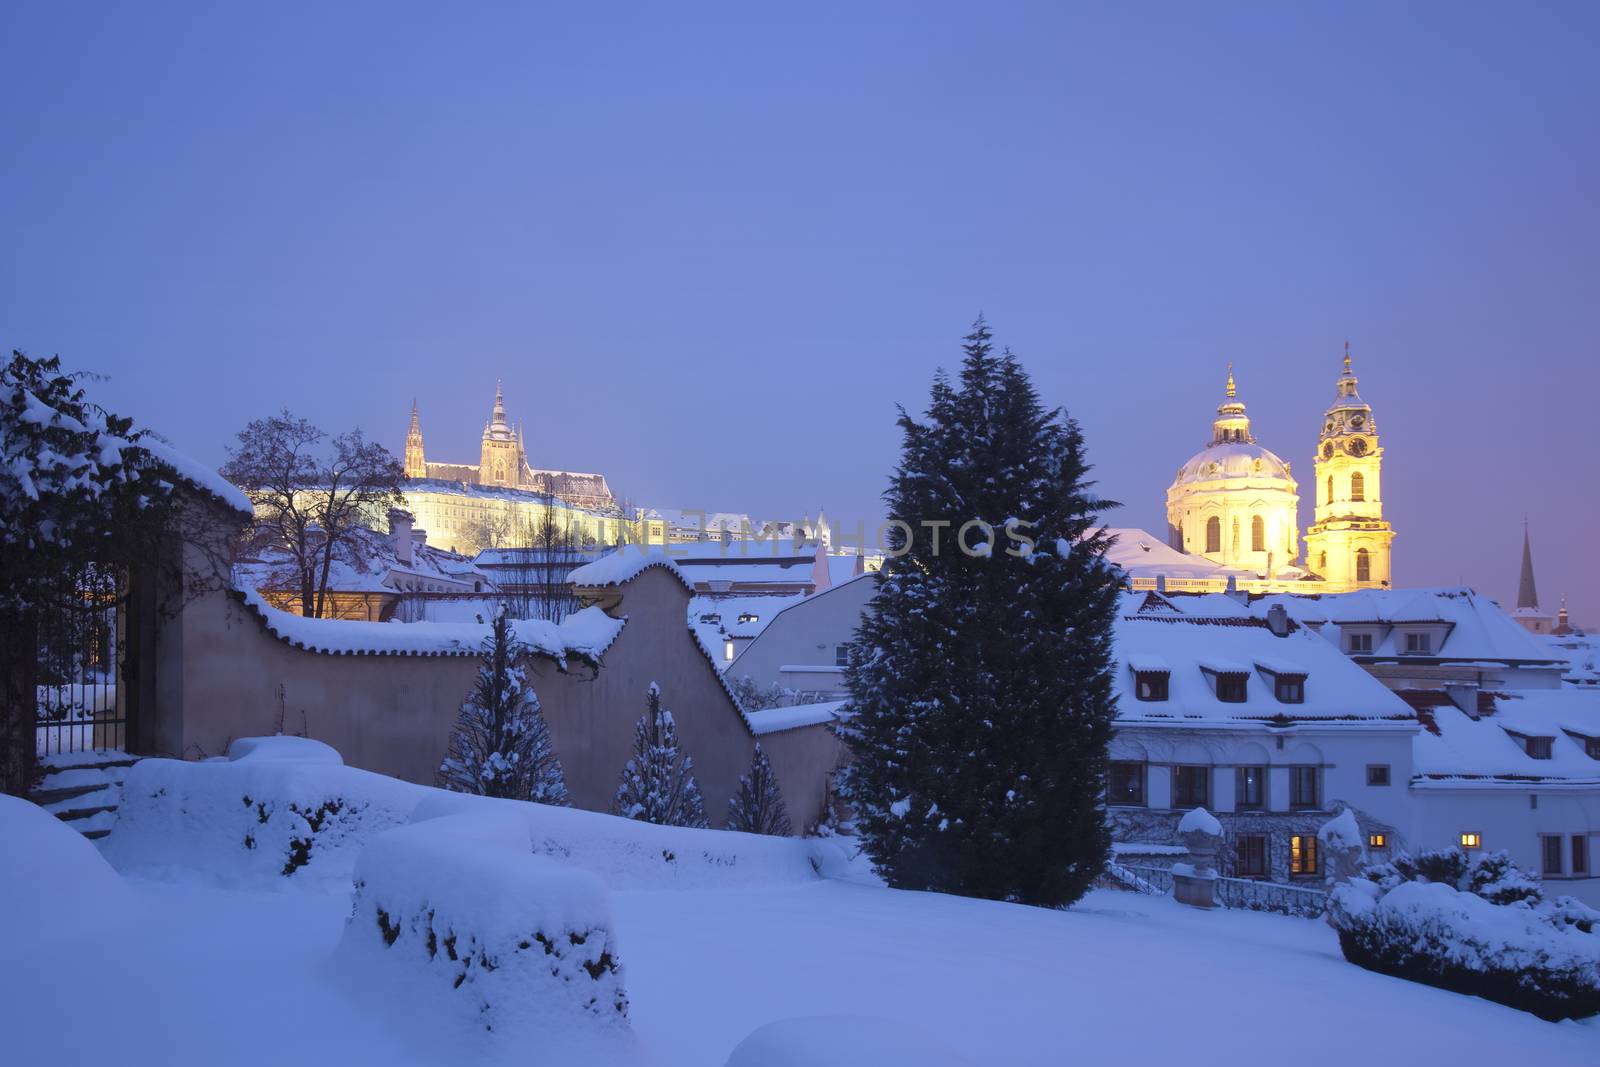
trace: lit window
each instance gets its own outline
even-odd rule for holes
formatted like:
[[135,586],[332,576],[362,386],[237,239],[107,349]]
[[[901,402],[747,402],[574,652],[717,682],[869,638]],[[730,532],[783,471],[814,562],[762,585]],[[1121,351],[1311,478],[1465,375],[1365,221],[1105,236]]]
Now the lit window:
[[1459,839],[1460,845],[1463,849],[1477,849],[1481,848],[1481,835],[1476,832],[1462,832]]
[[1356,580],[1360,582],[1366,582],[1371,580],[1370,555],[1368,549],[1362,548],[1356,551]]
[[1390,782],[1390,765],[1367,765],[1367,786],[1388,786]]
[[735,657],[735,647],[732,639],[725,642],[724,652],[726,661],[732,661]]
[[1382,849],[1387,847],[1387,839],[1385,834],[1379,833],[1369,834],[1368,843],[1368,847],[1374,849]]
[[1298,835],[1292,835],[1290,843],[1291,875],[1314,875],[1318,873],[1318,841],[1314,835]]

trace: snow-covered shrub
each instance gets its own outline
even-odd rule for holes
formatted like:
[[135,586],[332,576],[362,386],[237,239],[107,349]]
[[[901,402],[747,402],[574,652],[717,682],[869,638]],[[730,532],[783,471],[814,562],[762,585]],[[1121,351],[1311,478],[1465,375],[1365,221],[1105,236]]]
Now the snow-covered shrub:
[[799,703],[797,691],[782,686],[775,682],[762,687],[746,674],[727,678],[728,686],[743,711],[752,712],[779,707],[792,706]]
[[769,760],[758,743],[755,748],[750,771],[741,778],[738,791],[729,801],[727,828],[737,831],[778,836],[789,836],[793,831],[781,792]]
[[[1548,1019],[1579,1018],[1600,1013],[1600,934],[1585,931],[1552,908],[1531,906],[1526,900],[1502,905],[1442,882],[1403,880],[1390,889],[1364,878],[1337,885],[1330,897],[1329,922],[1337,931],[1345,959],[1367,969],[1502,1003]],[[1434,866],[1435,871],[1448,874],[1448,867]]]
[[1400,853],[1392,861],[1363,868],[1362,876],[1387,890],[1411,881],[1448,885],[1457,890],[1473,893],[1495,904],[1509,904],[1522,901],[1538,905],[1543,899],[1543,889],[1539,880],[1516,866],[1507,852],[1501,851],[1470,857],[1460,849],[1444,849],[1421,853],[1415,857]]
[[307,738],[244,739],[230,747],[230,758],[195,762],[161,759],[143,759],[127,771],[115,831],[105,840],[104,851],[118,866],[175,867],[204,870],[226,881],[294,876],[346,877],[361,846],[373,835],[406,821],[425,788],[345,766],[331,747]]
[[483,645],[481,663],[474,689],[462,706],[450,740],[450,750],[439,770],[440,785],[453,790],[490,796],[565,805],[569,802],[563,771],[534,691],[526,685],[524,670],[518,663],[527,653],[504,615],[499,615]]
[[371,839],[356,862],[354,907],[337,953],[337,966],[354,985],[379,994],[392,1009],[410,1015],[443,1011],[450,1019],[525,1043],[531,1062],[611,1062],[598,1049],[629,1044],[627,997],[605,887],[592,875],[530,852],[526,823],[517,812],[487,805],[401,827]]
[[692,773],[693,760],[679,752],[675,724],[671,712],[660,707],[660,687],[653,681],[647,689],[647,712],[636,725],[633,753],[625,766],[613,803],[614,814],[659,825],[704,827],[708,825],[700,792]]

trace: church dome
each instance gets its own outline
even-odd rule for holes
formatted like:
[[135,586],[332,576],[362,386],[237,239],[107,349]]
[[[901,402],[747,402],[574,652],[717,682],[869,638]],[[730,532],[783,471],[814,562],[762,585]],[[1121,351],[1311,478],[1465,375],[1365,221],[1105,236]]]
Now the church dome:
[[1292,483],[1289,465],[1269,449],[1249,441],[1216,442],[1192,456],[1179,470],[1173,483],[1174,487],[1223,479],[1272,480]]

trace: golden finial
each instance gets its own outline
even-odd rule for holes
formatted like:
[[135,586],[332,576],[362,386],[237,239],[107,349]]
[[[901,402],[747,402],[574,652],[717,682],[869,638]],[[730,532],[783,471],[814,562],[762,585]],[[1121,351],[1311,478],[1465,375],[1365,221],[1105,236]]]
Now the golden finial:
[[1231,399],[1236,397],[1236,386],[1232,370],[1231,360],[1227,365],[1228,372],[1225,390],[1225,394],[1227,398]]
[[1351,373],[1351,367],[1350,344],[1347,339],[1344,345],[1344,356],[1343,361],[1345,374],[1348,375]]

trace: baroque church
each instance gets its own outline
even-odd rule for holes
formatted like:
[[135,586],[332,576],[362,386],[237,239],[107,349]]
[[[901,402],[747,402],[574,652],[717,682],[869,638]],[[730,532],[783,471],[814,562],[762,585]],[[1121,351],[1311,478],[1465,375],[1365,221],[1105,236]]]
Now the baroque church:
[[479,461],[475,464],[430,462],[426,458],[418,408],[414,401],[405,445],[404,470],[406,479],[426,479],[472,485],[520,490],[552,497],[582,509],[605,512],[614,511],[617,505],[603,475],[531,468],[527,460],[523,434],[520,424],[514,427],[508,420],[501,387],[497,381],[493,408],[482,434]]
[[1347,343],[1342,373],[1337,380],[1335,400],[1323,415],[1314,467],[1315,504],[1312,524],[1305,532],[1305,560],[1300,560],[1298,520],[1299,489],[1288,462],[1256,441],[1230,365],[1208,445],[1182,465],[1167,493],[1169,544],[1176,549],[1253,575],[1277,587],[1303,592],[1338,592],[1391,586],[1390,547],[1395,533],[1383,517],[1380,481],[1382,454],[1371,406],[1360,397]]

